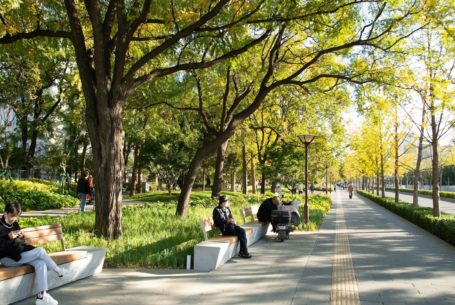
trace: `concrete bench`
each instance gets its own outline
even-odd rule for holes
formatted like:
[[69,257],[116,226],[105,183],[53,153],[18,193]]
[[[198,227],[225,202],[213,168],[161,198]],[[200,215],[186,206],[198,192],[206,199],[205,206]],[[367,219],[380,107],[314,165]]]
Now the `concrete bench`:
[[[194,247],[194,270],[201,271],[210,271],[216,269],[224,264],[237,254],[238,242],[238,238],[235,236],[225,236],[219,235],[209,238],[207,233],[218,229],[214,227],[213,218],[205,218],[200,220],[201,231],[203,232],[205,240]],[[269,227],[269,223],[264,224],[260,223],[249,222],[243,224],[241,227],[245,230],[247,237],[247,241],[248,247],[262,238],[267,232]]]
[[[52,259],[61,267],[68,270],[68,276],[60,278],[53,272],[48,272],[48,282],[49,290],[89,276],[102,271],[106,251],[102,248],[98,248],[82,246],[69,249],[65,249],[64,239],[61,224],[27,228],[21,230],[27,243],[38,246],[53,241],[61,241],[62,251],[49,254]],[[0,298],[0,304],[10,304],[32,296],[38,293],[34,280],[35,276],[33,267],[29,265],[25,265],[16,267],[5,267],[0,264],[0,291],[2,291]]]

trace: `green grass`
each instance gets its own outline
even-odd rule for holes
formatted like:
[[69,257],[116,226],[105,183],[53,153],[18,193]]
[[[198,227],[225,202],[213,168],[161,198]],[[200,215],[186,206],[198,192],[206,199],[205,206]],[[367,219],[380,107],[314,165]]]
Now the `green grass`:
[[[156,192],[133,196],[137,199],[147,202],[142,205],[130,206],[123,208],[123,234],[119,239],[111,241],[96,237],[93,233],[94,223],[94,213],[87,213],[73,214],[63,217],[20,218],[20,223],[22,227],[61,223],[64,231],[65,241],[67,248],[83,245],[98,247],[103,247],[107,249],[105,267],[132,268],[144,267],[151,268],[183,268],[186,261],[186,255],[193,254],[194,245],[203,240],[203,235],[199,228],[199,219],[203,217],[211,217],[213,208],[217,205],[217,201],[210,198],[210,192],[194,192],[191,197],[191,202],[188,215],[182,218],[175,217],[176,206],[178,195],[169,196],[163,192]],[[310,224],[306,226],[301,225],[298,229],[303,230],[316,230],[321,223],[326,212],[330,209],[331,203],[330,198],[322,195],[310,196]],[[230,197],[230,206],[235,218],[241,223],[240,209],[244,207],[254,205],[262,202],[263,196],[257,195],[243,195],[239,193],[222,192]],[[60,250],[58,242],[46,246],[46,249],[51,252]],[[301,205],[301,213],[303,217],[303,205]],[[296,199],[303,201],[301,197],[296,197]]]

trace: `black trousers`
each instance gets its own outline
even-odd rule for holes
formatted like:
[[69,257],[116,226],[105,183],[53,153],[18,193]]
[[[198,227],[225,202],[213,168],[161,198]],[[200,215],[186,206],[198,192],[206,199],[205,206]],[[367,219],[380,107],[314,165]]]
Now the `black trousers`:
[[240,252],[243,253],[248,253],[247,244],[247,239],[246,234],[244,229],[236,225],[232,227],[223,231],[222,234],[226,236],[237,236],[239,240],[240,246]]

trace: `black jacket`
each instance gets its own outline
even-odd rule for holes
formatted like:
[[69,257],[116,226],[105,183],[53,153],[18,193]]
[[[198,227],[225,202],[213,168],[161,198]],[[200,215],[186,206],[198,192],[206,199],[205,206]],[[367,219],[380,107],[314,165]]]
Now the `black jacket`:
[[82,177],[78,179],[77,186],[77,193],[79,193],[90,194],[90,188],[89,184],[88,179],[84,178],[86,177]]
[[257,215],[258,220],[261,222],[270,222],[271,220],[271,215],[273,210],[277,210],[278,209],[277,205],[273,204],[272,199],[273,198],[269,198],[265,200],[264,200],[262,204],[260,206]]
[[26,243],[24,239],[18,237],[11,240],[8,235],[10,233],[8,232],[20,230],[19,224],[15,221],[11,226],[7,223],[4,216],[0,220],[0,258],[8,257],[18,262],[21,258],[21,253],[27,251],[34,249],[35,247]]
[[215,226],[219,228],[222,233],[226,232],[227,231],[232,231],[235,227],[235,225],[230,223],[229,224],[227,223],[228,219],[233,219],[232,214],[229,208],[227,206],[225,210],[224,210],[220,207],[219,206],[214,209],[212,214],[215,225]]

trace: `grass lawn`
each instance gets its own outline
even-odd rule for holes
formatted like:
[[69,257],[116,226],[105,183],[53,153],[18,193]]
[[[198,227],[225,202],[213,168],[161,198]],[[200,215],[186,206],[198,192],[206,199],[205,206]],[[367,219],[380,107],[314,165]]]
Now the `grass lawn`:
[[[62,217],[21,218],[20,223],[22,227],[61,223],[63,227],[65,238],[65,242],[68,248],[81,245],[103,247],[107,249],[105,267],[121,267],[134,268],[138,267],[157,268],[183,268],[186,261],[186,255],[193,254],[193,246],[204,239],[198,224],[200,218],[211,216],[213,208],[217,205],[217,201],[210,198],[210,192],[194,192],[191,197],[190,209],[187,216],[180,218],[175,216],[178,193],[170,196],[163,192],[153,192],[134,196],[134,199],[146,202],[144,204],[125,207],[123,211],[123,234],[118,240],[110,241],[97,237],[93,234],[94,222],[94,213],[74,214]],[[330,198],[323,195],[315,195],[310,197],[310,224],[306,226],[300,225],[297,230],[316,230],[322,222],[325,215],[330,208],[331,204]],[[244,207],[262,203],[263,197],[255,195],[245,195],[238,193],[222,192],[229,196],[231,209],[237,221],[241,223],[240,209]],[[60,246],[56,243],[46,246],[48,251],[58,251]],[[301,197],[296,197],[297,200],[303,201]],[[303,204],[300,212],[303,216]]]

